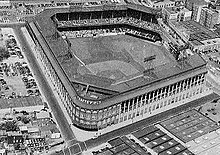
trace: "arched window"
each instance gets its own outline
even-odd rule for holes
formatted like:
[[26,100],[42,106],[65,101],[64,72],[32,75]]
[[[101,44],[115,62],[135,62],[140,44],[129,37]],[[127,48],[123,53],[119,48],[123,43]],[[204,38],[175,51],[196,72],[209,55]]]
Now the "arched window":
[[89,121],[88,121],[86,121],[86,125],[88,125],[89,127],[90,123]]
[[85,111],[83,112],[82,110],[80,113],[80,117],[81,119],[85,119]]
[[124,113],[125,111],[124,112],[125,102],[122,102],[121,105],[121,113]]
[[124,102],[125,109],[125,113],[128,112],[128,107],[129,109],[128,105],[129,107],[129,100],[128,100]]
[[93,111],[92,114],[92,120],[97,120],[98,116],[97,111]]
[[115,115],[116,113],[116,108],[118,108],[114,105],[112,109],[112,115]]
[[143,107],[146,101],[145,98],[146,98],[146,94],[143,94],[142,97],[142,105]]
[[152,102],[154,96],[153,93],[155,92],[151,91],[150,94],[150,98],[149,96],[150,102]]
[[91,111],[90,110],[86,110],[86,120],[91,120]]
[[81,119],[80,118],[80,123],[82,124],[86,123]]
[[129,105],[129,111],[133,110],[132,109],[133,103],[133,99],[130,99],[129,102],[130,102]]
[[76,107],[76,116],[79,117],[79,107]]
[[107,118],[108,114],[108,110],[106,109],[104,109],[103,115],[104,113],[104,118]]
[[92,124],[90,125],[96,126],[97,124],[98,123],[94,121],[90,123]]

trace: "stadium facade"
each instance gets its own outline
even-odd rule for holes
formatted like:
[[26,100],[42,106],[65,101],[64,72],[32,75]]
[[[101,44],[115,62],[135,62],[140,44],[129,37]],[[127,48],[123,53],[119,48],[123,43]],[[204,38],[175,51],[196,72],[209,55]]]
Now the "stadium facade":
[[[105,25],[117,24],[115,21],[126,17],[124,24],[136,27],[138,31],[142,31],[142,29],[148,32],[152,32],[152,35],[160,36],[157,26],[156,13],[152,9],[144,8],[139,8],[134,5],[126,5],[125,4],[112,7],[107,7],[101,10],[100,7],[85,7],[73,9],[56,9],[46,10],[36,17],[34,21],[29,22],[27,28],[38,50],[34,53],[39,63],[41,63],[46,74],[45,75],[53,85],[54,89],[59,96],[63,104],[72,120],[73,125],[81,129],[89,131],[103,131],[111,129],[115,129],[149,117],[179,106],[209,94],[213,92],[210,89],[206,87],[206,76],[207,74],[206,63],[201,57],[196,54],[188,58],[185,62],[178,65],[171,66],[166,70],[155,73],[157,77],[152,80],[147,79],[146,81],[137,86],[132,87],[128,89],[118,91],[110,90],[96,86],[87,84],[82,82],[78,83],[70,80],[63,69],[56,55],[56,51],[59,45],[57,40],[62,40],[60,37],[56,40],[56,35],[57,29],[77,27],[78,28],[94,25],[101,25],[104,21]],[[105,97],[101,97],[96,99],[81,95],[77,89],[78,86],[88,89],[86,90],[105,94]],[[143,24],[136,24],[132,21],[138,20],[146,20],[152,26],[143,27]],[[119,11],[120,16],[114,17],[114,10]],[[92,19],[90,12],[93,12],[97,19]],[[72,14],[76,15],[81,14],[84,16],[71,16]],[[105,20],[102,18],[104,13],[106,16]],[[162,41],[160,37],[158,37],[158,41]],[[58,51],[58,53],[62,53],[64,51]],[[142,19],[141,15],[144,15]],[[151,40],[153,42],[157,40]]]

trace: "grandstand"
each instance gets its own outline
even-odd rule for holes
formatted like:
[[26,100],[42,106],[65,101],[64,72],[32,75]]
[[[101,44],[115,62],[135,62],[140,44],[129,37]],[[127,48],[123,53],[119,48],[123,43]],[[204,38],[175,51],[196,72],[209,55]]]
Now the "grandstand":
[[147,8],[139,7],[133,4],[126,5],[124,4],[115,6],[91,7],[86,6],[66,9],[52,9],[44,11],[28,24],[27,28],[36,46],[42,49],[34,53],[37,59],[44,67],[46,75],[54,87],[63,104],[71,118],[74,125],[80,129],[87,130],[109,132],[105,129],[111,126],[111,130],[160,113],[212,93],[206,86],[205,80],[207,71],[205,62],[199,55],[195,54],[184,60],[183,66],[170,52],[166,50],[162,44],[162,39],[157,20],[157,12]]
[[154,32],[133,26],[124,24],[114,24],[112,25],[104,25],[98,26],[80,27],[72,27],[58,28],[62,35],[69,35],[67,36],[71,38],[82,37],[95,37],[101,35],[111,35],[123,34],[132,36],[138,38],[147,40],[153,42],[161,41],[162,40],[159,34]]
[[[166,51],[165,48],[142,41],[143,39],[153,43],[162,41],[156,19],[156,14],[149,13],[148,10],[144,12],[120,6],[117,7],[105,8],[100,9],[94,8],[84,11],[75,10],[71,12],[57,12],[51,18],[56,25],[60,35],[67,39],[65,40],[70,40],[72,46],[71,51],[77,60],[79,67],[71,66],[72,62],[61,61],[62,66],[69,78],[73,83],[78,93],[85,97],[89,97],[88,94],[92,92],[94,98],[104,98],[108,96],[105,95],[92,89],[93,87],[97,87],[117,92],[122,92],[141,85],[142,82],[146,82],[144,74],[148,68],[146,68],[146,63],[144,63],[144,57],[148,57],[149,54],[157,53],[157,58],[155,64],[157,64],[156,68],[160,68],[168,64],[170,56],[166,57],[162,51]],[[112,40],[120,43],[121,47],[118,45],[111,44]],[[87,85],[90,86],[87,93],[81,90],[86,89]],[[142,49],[134,50],[135,46],[143,47]],[[125,48],[130,44],[130,50]],[[156,73],[153,79],[157,78]],[[136,44],[131,44],[134,42],[139,42]],[[149,46],[148,50],[144,49]],[[121,37],[117,35],[121,33]],[[136,55],[140,58],[135,58]],[[118,59],[115,57],[121,57]]]
[[106,25],[106,26],[114,24],[122,24],[134,26],[138,28],[149,29],[152,31],[158,31],[157,19],[156,18],[157,14],[152,14],[147,12],[143,12],[130,9],[122,10],[116,10],[119,8],[115,8],[115,10],[106,11],[104,10],[100,11],[100,10],[89,12],[90,11],[84,12],[80,12],[60,13],[56,13],[52,18],[57,25],[58,26],[58,30],[62,31],[62,28],[71,28],[76,27],[74,28],[80,30],[85,29],[89,29],[92,25],[92,27],[97,26],[101,26]]

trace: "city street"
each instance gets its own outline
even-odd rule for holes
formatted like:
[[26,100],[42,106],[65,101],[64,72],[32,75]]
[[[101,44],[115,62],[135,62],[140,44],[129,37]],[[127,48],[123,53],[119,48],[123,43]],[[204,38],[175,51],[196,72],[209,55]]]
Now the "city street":
[[30,64],[31,68],[35,68],[34,69],[33,71],[37,79],[43,94],[44,94],[47,100],[50,107],[55,118],[56,119],[61,131],[62,135],[66,142],[70,141],[74,139],[75,139],[74,133],[73,133],[67,120],[60,107],[58,102],[55,97],[48,83],[43,75],[42,71],[41,71],[40,67],[37,67],[38,65],[36,60],[30,49],[30,48],[19,27],[15,27],[15,32],[18,38],[22,44],[23,46],[23,50]]
[[190,109],[191,108],[196,107],[219,97],[217,94],[212,94],[191,102],[185,104],[181,106],[164,112],[160,114],[140,121],[135,123],[102,135],[97,138],[93,139],[90,139],[84,142],[78,142],[76,139],[68,121],[67,120],[64,113],[61,108],[56,98],[43,73],[38,65],[38,63],[33,54],[20,28],[21,26],[22,25],[14,26],[10,25],[10,26],[14,28],[17,37],[22,44],[22,48],[30,64],[30,68],[34,69],[33,72],[36,77],[43,94],[44,94],[50,107],[57,122],[60,128],[61,133],[67,144],[66,148],[58,153],[52,152],[55,154],[65,154],[63,155],[72,154],[78,154],[74,152],[77,150],[82,151],[83,151],[94,147],[106,142],[111,139],[115,137],[125,135],[144,127],[162,120],[179,113]]
[[217,98],[220,96],[214,93],[207,96],[201,98],[194,101],[192,101],[180,106],[169,110],[159,114],[145,119],[140,121],[124,127],[113,131],[106,134],[102,135],[95,139],[90,139],[86,141],[84,142],[86,143],[81,143],[81,148],[85,147],[85,144],[89,150],[90,147],[91,148],[95,147],[101,144],[106,142],[111,139],[115,137],[125,135],[130,133],[141,128],[148,126],[159,121],[161,121],[169,117],[179,113],[190,109],[204,104]]
[[198,155],[220,155],[220,0],[101,0],[62,1],[2,1],[0,5],[0,123],[0,155],[10,154],[45,155]]
[[[135,123],[131,125],[129,125],[123,128],[110,132],[99,137],[95,139],[91,139],[84,142],[81,142],[80,145],[81,151],[94,147],[106,142],[111,139],[115,137],[128,134],[138,129],[138,128],[142,128],[153,123],[160,121],[166,118],[175,114],[177,114],[190,108],[196,107],[207,102],[216,98],[220,96],[217,96],[219,95],[213,94],[197,100],[186,104],[182,106],[169,110],[160,114]],[[55,118],[56,118],[64,137],[66,141],[69,141],[75,138],[66,119],[52,92],[44,77],[43,77],[43,76],[40,69],[35,67],[36,69],[35,71],[38,76],[36,78],[41,79],[40,84],[41,86],[44,85],[43,90],[45,93],[48,99],[48,101],[54,114]],[[74,144],[69,144],[64,150],[64,152],[60,152],[57,154],[74,154],[74,153],[70,151]],[[30,62],[32,62],[32,67],[37,65],[35,64],[37,64],[35,59],[31,52],[27,52],[27,56]],[[25,42],[25,49],[30,49],[24,40],[23,35],[19,38]],[[22,31],[18,30],[16,31],[18,34]],[[75,144],[78,141],[74,141]],[[57,103],[58,104],[51,104],[53,103]]]

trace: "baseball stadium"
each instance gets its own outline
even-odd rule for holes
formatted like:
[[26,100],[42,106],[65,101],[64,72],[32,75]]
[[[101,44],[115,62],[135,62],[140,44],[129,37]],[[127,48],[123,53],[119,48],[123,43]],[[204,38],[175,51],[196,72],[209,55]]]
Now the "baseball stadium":
[[60,99],[72,120],[73,125],[83,130],[90,131],[106,131],[111,128],[112,130],[152,116],[187,103],[212,93],[210,89],[206,87],[206,62],[197,54],[187,54],[186,49],[179,51],[175,53],[164,45],[164,34],[161,33],[157,19],[159,15],[157,11],[153,9],[123,2],[107,3],[101,0],[100,3],[90,4],[82,4],[65,8],[55,8],[43,11],[27,24],[27,29],[31,37],[34,41],[36,52],[34,53],[39,63],[41,63],[46,73],[45,75],[53,85]]

